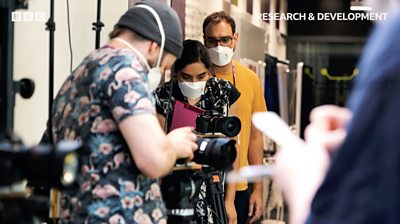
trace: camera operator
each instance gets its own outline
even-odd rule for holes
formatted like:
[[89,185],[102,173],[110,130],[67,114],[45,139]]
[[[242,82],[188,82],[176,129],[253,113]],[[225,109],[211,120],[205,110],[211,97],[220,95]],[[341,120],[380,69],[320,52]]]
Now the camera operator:
[[141,1],[122,15],[110,35],[110,40],[105,46],[90,53],[65,81],[54,102],[53,108],[51,134],[55,142],[66,139],[80,140],[85,147],[80,153],[80,158],[83,165],[81,174],[78,178],[79,190],[64,192],[69,196],[62,208],[62,221],[76,223],[166,223],[166,211],[161,196],[158,178],[168,173],[179,158],[192,158],[197,146],[195,142],[196,137],[189,128],[177,129],[165,135],[157,120],[152,92],[158,84],[161,78],[160,70],[169,69],[182,50],[182,38],[181,27],[176,13],[165,4],[159,1]]
[[[239,91],[229,82],[212,76],[208,73],[211,66],[210,59],[206,48],[201,42],[194,40],[185,40],[183,43],[183,51],[181,57],[174,62],[172,80],[158,87],[155,92],[157,115],[161,124],[166,125],[165,130],[170,131],[172,119],[173,107],[176,100],[182,101],[208,111],[214,111],[221,114],[228,115],[230,109],[234,108],[234,104],[240,96]],[[212,217],[210,208],[204,203],[205,199],[206,184],[202,183],[199,198],[196,208],[200,207],[202,211],[196,211],[195,216],[198,223],[203,223],[199,220],[210,220]],[[228,186],[225,197],[225,205],[227,216],[231,223],[236,223],[236,214],[234,204],[235,186]],[[236,159],[233,166],[237,168],[238,164]],[[203,213],[202,217],[198,216]],[[167,122],[164,121],[167,117]]]

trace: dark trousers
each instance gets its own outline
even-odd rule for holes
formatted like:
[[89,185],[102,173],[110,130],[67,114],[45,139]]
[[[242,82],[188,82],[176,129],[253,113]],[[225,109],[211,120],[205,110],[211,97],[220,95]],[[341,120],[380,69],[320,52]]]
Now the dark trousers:
[[241,191],[236,191],[235,198],[235,206],[237,214],[238,220],[238,224],[245,224],[248,218],[249,204],[249,200],[250,196],[248,188],[247,190]]

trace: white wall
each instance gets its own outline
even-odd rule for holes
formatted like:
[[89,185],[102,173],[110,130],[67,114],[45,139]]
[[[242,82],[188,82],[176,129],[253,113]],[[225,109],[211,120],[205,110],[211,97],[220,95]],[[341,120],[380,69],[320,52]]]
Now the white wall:
[[[14,117],[14,131],[28,144],[36,144],[39,140],[45,127],[48,114],[48,70],[49,32],[45,30],[45,22],[15,22],[14,49],[14,79],[18,80],[25,77],[33,79],[36,85],[36,89],[32,98],[26,100],[17,95]],[[246,0],[240,0],[238,6],[229,6],[228,0],[186,0],[192,11],[186,18],[186,30],[190,31],[186,37],[202,40],[202,34],[201,25],[204,18],[211,12],[224,9],[229,11],[235,19],[243,19],[257,27],[266,30],[265,34],[268,53],[281,59],[286,59],[286,44],[276,29],[274,25],[259,21],[257,14],[260,10],[260,0],[253,1],[253,17],[246,13]],[[73,55],[73,69],[95,47],[95,33],[92,29],[92,24],[96,19],[97,0],[70,0],[70,15]],[[56,24],[55,41],[55,81],[54,86],[55,94],[65,78],[69,73],[70,56],[68,42],[66,7],[66,0],[59,1],[55,0],[55,20]],[[102,44],[106,43],[108,34],[120,16],[128,8],[128,0],[102,0],[102,16],[101,21],[105,24],[100,35]],[[49,16],[50,0],[29,0],[29,12],[45,12],[46,21]],[[277,1],[281,1],[281,11],[285,11],[287,0],[271,0],[271,12],[274,8]],[[280,33],[286,33],[286,24],[280,23]],[[243,37],[250,34],[239,34]]]
[[223,10],[224,0],[186,0],[185,17],[185,39],[194,39],[203,42],[203,36],[202,25],[204,20],[210,13]]
[[[267,43],[268,41],[267,49],[267,53],[278,58],[279,59],[283,60],[287,58],[286,51],[286,40],[280,35],[282,34],[286,35],[287,33],[287,21],[277,21],[271,20],[267,25]],[[270,8],[271,12],[276,12],[278,1],[280,1],[280,13],[286,13],[287,11],[287,0],[271,0],[270,3]],[[276,29],[276,23],[279,22],[279,29],[280,30]]]
[[[18,80],[25,77],[33,79],[36,85],[36,89],[32,98],[26,100],[17,95],[14,113],[14,131],[23,139],[26,144],[35,144],[39,141],[45,126],[48,115],[48,94],[49,36],[49,32],[45,30],[45,22],[15,22],[14,45],[14,79]],[[95,46],[95,33],[92,29],[92,23],[96,21],[96,16],[97,0],[69,0],[70,4],[70,19],[73,54],[73,69]],[[56,24],[55,39],[55,67],[54,72],[55,78],[54,89],[56,94],[60,86],[69,73],[70,59],[67,28],[67,13],[66,0],[63,1],[55,0],[55,20]],[[102,0],[102,11],[101,20],[105,25],[102,30],[101,35],[101,43],[104,44],[108,39],[108,34],[120,16],[127,10],[128,4],[128,0]],[[35,12],[45,12],[46,22],[49,16],[50,0],[30,0],[28,11]]]
[[[255,33],[247,32],[238,33],[240,36],[239,45],[246,45],[245,48],[257,50],[261,49],[261,50],[265,49],[269,54],[279,58],[280,59],[286,59],[286,44],[284,39],[282,38],[281,33],[286,35],[287,31],[287,25],[286,21],[280,21],[280,30],[277,30],[274,22],[267,23],[261,20],[258,16],[261,10],[261,0],[253,0],[253,13],[251,16],[246,10],[246,0],[239,0],[237,6],[228,4],[231,1],[223,0],[186,0],[186,10],[185,39],[195,39],[203,41],[202,34],[202,22],[206,16],[215,11],[224,10],[232,16],[238,24],[239,27],[242,23],[246,26],[252,26],[242,30],[257,29],[263,29],[265,40],[263,41],[259,41],[260,38],[254,38]],[[280,1],[280,12],[287,13],[287,0],[270,0],[270,8],[271,12],[275,12],[278,1]],[[235,58],[238,59],[244,57],[248,57],[248,54],[241,55],[240,51],[235,53]],[[247,40],[254,40],[257,39],[257,42],[244,42]],[[259,58],[258,60],[263,60],[263,58]],[[258,31],[256,35],[260,35]],[[267,45],[264,47],[261,45]]]

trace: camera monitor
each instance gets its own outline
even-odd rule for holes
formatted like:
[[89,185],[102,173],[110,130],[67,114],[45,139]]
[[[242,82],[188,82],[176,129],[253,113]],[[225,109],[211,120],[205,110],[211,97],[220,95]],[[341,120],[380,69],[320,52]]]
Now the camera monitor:
[[177,128],[190,126],[191,127],[196,127],[196,119],[198,115],[204,113],[204,110],[201,109],[178,100],[176,100],[174,106],[173,110],[171,126],[171,130],[173,130]]

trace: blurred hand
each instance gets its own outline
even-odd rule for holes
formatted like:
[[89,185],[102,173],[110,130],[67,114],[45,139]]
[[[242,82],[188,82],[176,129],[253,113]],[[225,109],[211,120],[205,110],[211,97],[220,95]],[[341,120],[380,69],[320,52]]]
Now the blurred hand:
[[346,129],[347,124],[351,118],[351,113],[346,109],[335,106],[326,105],[314,109],[310,115],[310,123],[305,132],[306,140],[305,144],[293,145],[281,148],[276,157],[274,168],[274,180],[280,187],[288,203],[290,211],[290,224],[304,223],[307,216],[309,214],[312,200],[317,190],[321,184],[325,176],[329,166],[330,161],[329,152],[337,148],[343,141],[346,135]]
[[193,159],[193,152],[197,149],[197,145],[195,142],[196,138],[197,138],[190,127],[185,127],[183,128],[178,128],[168,133],[167,137],[168,139],[176,150],[177,158],[177,159],[181,159],[182,158],[187,159],[187,161],[189,161]]
[[288,203],[290,212],[289,223],[296,224],[305,223],[306,218],[309,213],[312,200],[318,188],[321,184],[328,168],[329,164],[329,155],[325,149],[312,147],[309,145],[304,144],[293,148],[282,147],[275,157],[275,163],[273,167],[273,178],[282,191],[285,198]]
[[350,111],[348,109],[335,106],[331,105],[325,105],[313,109],[310,115],[310,125],[306,127],[305,134],[306,143],[318,146],[324,148],[329,151],[336,149],[343,141],[346,135],[346,127],[348,123],[352,116]]
[[260,218],[263,206],[262,197],[262,190],[255,190],[257,189],[253,190],[250,196],[249,205],[249,219],[250,217],[249,223],[253,223],[255,221],[259,220]]

